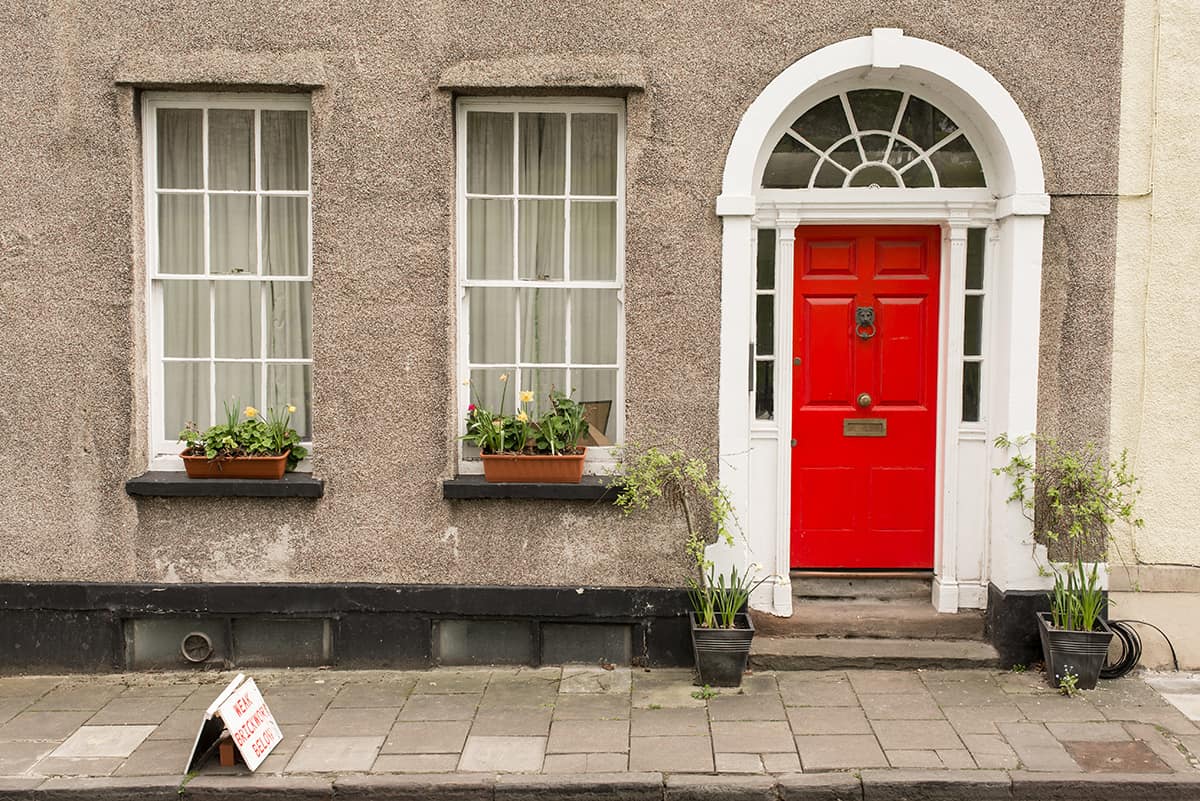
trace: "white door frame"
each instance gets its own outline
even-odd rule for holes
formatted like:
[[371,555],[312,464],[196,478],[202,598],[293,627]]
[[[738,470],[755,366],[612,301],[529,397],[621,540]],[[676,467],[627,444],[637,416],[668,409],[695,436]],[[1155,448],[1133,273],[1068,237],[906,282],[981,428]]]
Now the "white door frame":
[[[720,475],[748,537],[745,550],[714,546],[709,553],[719,566],[759,561],[768,572],[787,577],[790,545],[790,427],[791,265],[795,226],[808,223],[861,224],[937,224],[943,227],[941,307],[939,314],[939,375],[934,605],[942,612],[985,605],[989,581],[1002,590],[1044,587],[1032,555],[1021,511],[1006,502],[1007,490],[990,472],[1000,459],[989,444],[997,433],[1023,434],[1035,431],[1043,220],[1049,209],[1038,148],[1023,114],[1003,86],[970,59],[936,43],[905,36],[898,29],[877,29],[869,35],[827,46],[794,63],[765,88],[742,117],[728,154],[717,212],[723,223],[721,345],[719,408]],[[966,131],[984,167],[988,189],[860,189],[766,190],[759,188],[766,159],[785,128],[812,104],[849,86],[893,87],[920,94],[946,111]],[[777,229],[776,385],[778,398],[774,426],[756,425],[746,358],[752,341],[756,228]],[[988,226],[986,349],[982,400],[987,416],[980,424],[960,424],[961,348],[966,231],[969,226]],[[755,607],[781,615],[791,615],[791,588],[785,582],[763,586],[751,601]]]

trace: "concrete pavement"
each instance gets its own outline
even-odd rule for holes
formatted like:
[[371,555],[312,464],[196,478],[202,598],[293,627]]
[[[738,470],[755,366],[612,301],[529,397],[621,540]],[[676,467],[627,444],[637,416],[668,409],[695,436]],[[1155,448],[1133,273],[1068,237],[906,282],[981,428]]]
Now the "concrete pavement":
[[0,678],[0,798],[302,798],[702,798],[1090,798],[1100,792],[1114,798],[1200,798],[1200,679],[1183,675],[1139,675],[1102,683],[1098,689],[1068,700],[1047,687],[1040,675],[987,670],[764,672],[748,675],[741,690],[723,690],[709,699],[694,697],[691,671],[557,667],[400,671],[250,670],[283,730],[284,740],[254,775],[210,762],[190,777],[181,774],[205,708],[233,674],[183,673]]

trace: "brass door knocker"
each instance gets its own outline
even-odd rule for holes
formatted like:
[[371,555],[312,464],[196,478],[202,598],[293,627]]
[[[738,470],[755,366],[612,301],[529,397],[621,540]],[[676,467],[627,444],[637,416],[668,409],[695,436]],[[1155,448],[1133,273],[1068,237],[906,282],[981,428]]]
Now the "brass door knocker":
[[858,306],[855,311],[855,332],[859,338],[865,341],[870,339],[876,334],[875,317],[875,311],[873,307],[869,306]]

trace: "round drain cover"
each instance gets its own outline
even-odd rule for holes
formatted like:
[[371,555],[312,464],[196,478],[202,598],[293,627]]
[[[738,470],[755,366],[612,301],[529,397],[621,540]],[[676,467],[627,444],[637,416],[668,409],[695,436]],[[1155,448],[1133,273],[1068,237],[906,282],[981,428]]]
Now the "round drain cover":
[[209,636],[202,632],[191,632],[182,639],[180,648],[182,655],[186,660],[192,663],[199,663],[207,661],[212,655],[214,650],[212,642]]

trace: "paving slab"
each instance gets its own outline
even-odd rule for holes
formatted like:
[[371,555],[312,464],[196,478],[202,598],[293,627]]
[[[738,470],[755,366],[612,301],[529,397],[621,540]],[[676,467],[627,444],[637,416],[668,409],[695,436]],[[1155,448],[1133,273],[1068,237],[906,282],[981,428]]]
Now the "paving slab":
[[760,753],[724,753],[716,752],[714,756],[715,772],[719,774],[757,774],[765,771]]
[[470,736],[467,740],[457,769],[466,772],[535,772],[541,769],[546,751],[547,737],[508,737]]
[[868,718],[875,720],[915,720],[919,719],[936,720],[944,719],[943,711],[929,692],[919,693],[867,694],[860,696],[861,704]]
[[88,710],[75,710],[53,711],[30,710],[18,714],[0,728],[0,743],[7,741],[61,741],[69,736],[94,713]]
[[794,734],[799,735],[832,734],[873,734],[872,729],[863,710],[849,707],[788,707],[788,719]]
[[429,672],[419,676],[411,693],[416,694],[482,694],[491,678],[492,669],[464,670],[443,670]]
[[553,719],[558,720],[585,719],[595,720],[604,719],[629,719],[631,711],[630,700],[622,695],[592,694],[578,694],[564,695],[560,694],[553,705]]
[[[1186,737],[1168,736],[1151,724],[1124,723],[1123,726],[1135,740],[1145,743],[1157,756],[1177,772],[1191,772],[1200,770],[1200,757],[1195,756],[1195,751],[1191,749]],[[1196,745],[1200,745],[1200,738],[1196,738]],[[1191,750],[1191,757],[1187,752]]]
[[708,736],[658,736],[656,737],[632,737],[630,741],[630,753],[629,770],[634,771],[659,771],[669,773],[694,773],[713,772],[714,762],[712,742]]
[[855,769],[874,767],[889,767],[890,764],[875,737],[871,735],[807,735],[794,738],[804,772],[815,771]]
[[783,721],[716,721],[711,724],[714,751],[725,753],[757,753],[778,752],[789,753],[795,750],[792,733],[787,723]]
[[52,742],[6,742],[0,744],[0,776],[11,776],[25,773],[37,763],[53,751],[57,744]]
[[160,724],[177,708],[182,699],[174,696],[125,697],[121,696],[114,699],[106,704],[88,721],[89,725],[122,724]]
[[1015,752],[1005,739],[998,734],[964,734],[960,737],[979,768],[1013,770],[1019,766],[1020,762]]
[[703,708],[662,708],[658,709],[633,709],[632,714],[631,736],[668,736],[709,735],[709,723],[708,716]]
[[419,722],[399,721],[392,727],[381,748],[381,753],[386,754],[415,753],[447,753],[460,754],[465,743],[471,726],[471,721],[433,721]]
[[858,696],[873,694],[920,693],[926,689],[918,674],[913,671],[871,670],[846,671],[848,678],[855,692]]
[[310,737],[305,739],[287,764],[285,772],[293,773],[340,772],[365,772],[370,770],[384,740],[383,736]]
[[372,773],[411,773],[416,774],[439,773],[451,773],[456,770],[460,757],[458,752],[452,753],[390,754],[381,754],[376,760],[372,769]]
[[572,666],[563,668],[559,691],[563,693],[599,693],[626,694],[630,692],[632,680],[631,668],[606,669],[598,667],[580,667]]
[[0,678],[0,697],[29,697],[36,698],[45,694],[63,682],[63,677],[39,676],[8,676]]
[[859,700],[845,674],[827,674],[818,678],[811,678],[802,673],[780,674],[779,681],[780,692],[786,706],[847,707],[859,707]]
[[64,711],[69,710],[85,710],[94,712],[99,710],[122,693],[125,687],[100,684],[94,685],[70,686],[58,687],[42,696],[31,707],[36,710]]
[[45,776],[109,776],[122,765],[125,759],[118,757],[57,757],[50,755],[39,762],[28,772]]
[[963,744],[948,722],[939,720],[879,720],[870,723],[883,748],[888,749],[949,749],[962,748]]
[[1118,723],[1109,722],[1105,723],[1092,722],[1072,723],[1051,722],[1046,724],[1046,728],[1060,741],[1088,741],[1105,742],[1128,741],[1132,739],[1128,732]]
[[30,697],[0,697],[0,725],[5,723],[27,708],[33,703],[35,699]]
[[1005,703],[982,706],[960,706],[944,707],[942,711],[949,722],[960,735],[973,734],[999,734],[995,724],[999,722],[1016,722],[1024,720],[1024,715],[1014,703]]
[[141,776],[170,775],[181,776],[191,752],[193,743],[189,740],[146,740],[131,754],[114,773],[119,776]]
[[415,685],[416,681],[415,676],[411,681],[364,684],[345,684],[328,706],[332,709],[349,708],[401,707]]
[[473,735],[494,736],[548,736],[553,710],[552,704],[550,708],[536,707],[493,707],[481,706],[475,716],[471,731]]
[[568,754],[547,754],[541,772],[548,774],[609,773],[623,772],[628,770],[629,758],[627,753],[572,753]]
[[1141,774],[1091,774],[1069,773],[1062,774],[1015,771],[1009,774],[1012,785],[1012,798],[1016,801],[1078,801],[1082,799],[1110,799],[1117,801],[1192,801],[1200,796],[1200,776]]
[[473,719],[481,696],[476,694],[432,694],[428,695],[412,695],[401,710],[398,719],[408,721],[465,720]]
[[154,726],[144,725],[125,726],[115,725],[86,725],[75,731],[57,748],[53,751],[52,756],[59,757],[127,757],[135,751],[150,734],[154,730]]
[[1001,734],[1016,754],[1025,768],[1030,771],[1067,772],[1078,772],[1082,770],[1056,738],[1040,723],[1024,722],[1026,723],[997,723]]
[[885,755],[893,768],[943,768],[943,763],[935,750],[885,750]]
[[730,721],[785,720],[787,716],[779,694],[742,694],[720,695],[710,700],[708,705],[710,718],[714,720]]
[[1072,722],[1103,721],[1107,719],[1104,714],[1084,698],[1080,697],[1068,698],[1057,693],[1037,696],[1021,697],[1015,699],[1015,703],[1025,717],[1030,721],[1051,722]]
[[613,721],[556,721],[552,724],[546,753],[627,752],[629,747],[630,722],[622,720]]
[[329,708],[321,715],[311,732],[311,736],[367,736],[388,734],[396,720],[399,713],[399,708],[379,707],[381,708]]

